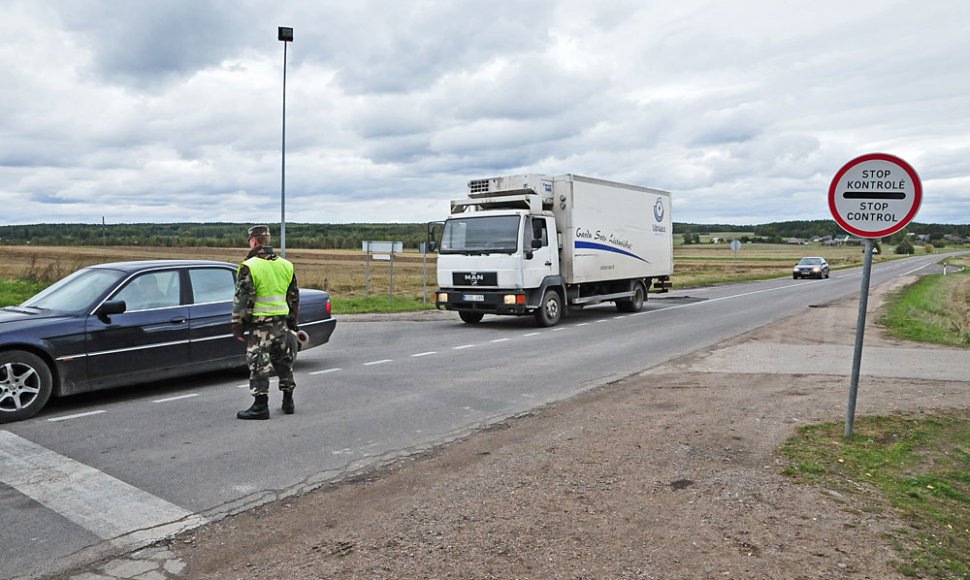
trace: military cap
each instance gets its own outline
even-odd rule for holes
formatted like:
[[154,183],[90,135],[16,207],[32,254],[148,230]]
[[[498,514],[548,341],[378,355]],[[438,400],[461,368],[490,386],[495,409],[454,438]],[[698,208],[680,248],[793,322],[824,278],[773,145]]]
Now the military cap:
[[248,233],[248,237],[251,239],[255,237],[264,236],[269,236],[270,232],[269,227],[265,225],[256,225],[249,228]]

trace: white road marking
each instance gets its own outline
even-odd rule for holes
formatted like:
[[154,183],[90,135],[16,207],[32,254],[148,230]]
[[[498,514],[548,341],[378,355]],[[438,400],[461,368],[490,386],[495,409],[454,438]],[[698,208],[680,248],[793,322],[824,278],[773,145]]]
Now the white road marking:
[[437,354],[437,352],[435,351],[428,351],[426,352],[412,354],[411,357],[422,357]]
[[528,337],[535,336],[541,334],[540,332],[531,332],[533,333],[528,333],[523,336]]
[[497,343],[504,342],[509,340],[511,339],[507,337],[505,338],[494,339],[489,342],[493,343]]
[[63,416],[47,419],[47,421],[52,422],[56,422],[68,420],[90,416],[104,413],[107,411],[101,410],[93,411]]
[[590,323],[583,322],[585,323],[579,323],[575,325],[578,327],[580,327],[588,325]]
[[154,403],[163,403],[178,400],[190,398],[199,396],[198,392],[197,393],[189,394],[160,399],[152,401]]
[[471,348],[473,348],[477,345],[471,344],[465,344],[467,345],[463,345],[452,347],[455,350],[459,350]]
[[331,368],[329,369],[314,371],[307,374],[312,375],[316,375],[328,373],[336,372],[341,370],[341,368]]
[[204,518],[91,467],[61,455],[7,431],[0,431],[0,481],[105,540],[132,540],[131,534],[136,532],[143,537],[162,536],[205,524]]
[[369,366],[382,364],[390,362],[392,362],[392,359],[384,359],[382,360],[372,361],[364,363],[363,362],[363,366]]
[[554,328],[550,331],[554,332],[557,332],[567,330],[567,327],[556,327],[558,328]]

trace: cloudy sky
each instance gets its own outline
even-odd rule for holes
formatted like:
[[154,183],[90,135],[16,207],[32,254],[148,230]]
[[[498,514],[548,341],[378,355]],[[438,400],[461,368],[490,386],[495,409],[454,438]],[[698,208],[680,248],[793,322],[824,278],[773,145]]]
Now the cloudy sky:
[[5,208],[0,223],[279,222],[280,212],[284,43],[277,41],[277,26],[293,26],[296,41],[286,46],[286,221],[291,223],[418,222],[444,218],[449,200],[463,197],[469,179],[524,173],[575,173],[672,191],[675,222],[742,224],[828,218],[827,188],[838,169],[857,156],[877,151],[902,157],[918,171],[925,189],[917,222],[970,224],[970,3],[965,0],[661,1],[641,0],[340,0],[0,0],[0,203]]

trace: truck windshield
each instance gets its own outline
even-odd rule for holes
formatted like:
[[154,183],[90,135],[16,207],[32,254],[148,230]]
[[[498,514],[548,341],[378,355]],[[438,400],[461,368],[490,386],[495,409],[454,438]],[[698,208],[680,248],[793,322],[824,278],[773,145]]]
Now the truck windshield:
[[506,216],[489,216],[448,219],[444,224],[440,246],[439,253],[444,254],[455,254],[516,253],[519,237],[520,215],[508,215]]

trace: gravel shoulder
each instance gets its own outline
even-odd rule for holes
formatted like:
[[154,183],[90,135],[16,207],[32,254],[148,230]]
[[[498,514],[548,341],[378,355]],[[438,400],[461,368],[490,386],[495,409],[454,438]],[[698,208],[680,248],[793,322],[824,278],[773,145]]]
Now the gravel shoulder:
[[[543,579],[660,578],[883,579],[902,578],[888,564],[895,554],[879,533],[904,525],[890,513],[866,513],[851,509],[851,499],[818,487],[793,484],[780,473],[782,463],[775,450],[800,425],[845,419],[852,351],[858,303],[855,298],[813,308],[781,322],[517,418],[441,448],[300,496],[273,503],[184,534],[166,547],[183,565],[185,578],[502,578]],[[905,343],[885,337],[873,323],[889,284],[872,290],[856,416],[895,413],[917,414],[970,407],[970,360],[965,350]],[[865,366],[867,357],[879,360],[878,372]],[[926,379],[925,368],[945,369]]]

